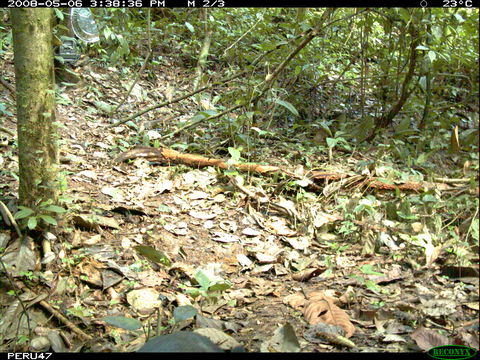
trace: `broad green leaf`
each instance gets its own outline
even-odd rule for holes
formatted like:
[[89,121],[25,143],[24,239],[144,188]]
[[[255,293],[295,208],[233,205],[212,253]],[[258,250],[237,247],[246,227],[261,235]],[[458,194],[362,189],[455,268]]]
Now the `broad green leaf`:
[[57,221],[52,217],[48,215],[39,215],[39,219],[40,217],[45,223],[56,226],[57,225]]
[[30,230],[31,230],[35,229],[37,226],[37,218],[35,217],[31,217],[28,219],[27,226]]
[[420,76],[419,82],[420,86],[424,92],[425,90],[426,92],[426,76],[422,76],[421,78]]
[[472,231],[471,235],[474,240],[476,240],[478,247],[479,235],[479,219],[477,218],[472,221],[471,226]]
[[236,148],[232,147],[230,147],[229,146],[228,151],[230,155],[232,160],[237,161],[241,160],[240,159],[240,155],[241,155],[240,151]]
[[215,283],[215,284],[209,286],[209,290],[212,291],[223,291],[228,289],[232,287],[232,283],[227,280],[223,280],[225,281]]
[[238,171],[236,170],[225,170],[224,173],[225,176],[235,176],[239,175]]
[[186,288],[186,293],[195,298],[201,295],[203,293],[197,288]]
[[334,138],[326,138],[326,141],[329,148],[333,148],[337,145],[338,141],[338,139]]
[[18,219],[22,219],[27,217],[33,214],[34,212],[32,209],[21,206],[21,210],[16,213],[15,212],[14,218],[18,220]]
[[410,127],[411,120],[407,117],[405,117],[405,119],[404,117],[396,128],[396,131],[399,133],[403,132],[409,129]]
[[113,33],[111,31],[107,26],[105,29],[104,27],[103,34],[104,36],[107,40],[110,39],[110,35],[111,37]]
[[278,104],[283,106],[289,110],[290,112],[296,116],[299,116],[299,114],[296,108],[290,103],[289,102],[277,99],[276,102]]
[[104,317],[101,319],[107,323],[107,324],[127,330],[133,331],[142,328],[143,325],[139,320],[122,316],[106,316],[108,317]]
[[210,110],[205,110],[198,113],[204,115],[204,118],[210,117],[218,114],[218,112],[217,111],[213,109],[208,109]]
[[[376,283],[371,280],[366,280],[365,285],[367,288],[373,291],[379,292],[381,291],[381,287],[376,284]],[[381,275],[383,275],[382,273]]]
[[191,123],[193,123],[198,122],[206,118],[207,117],[209,117],[204,114],[204,112],[201,112],[195,115],[186,122]]
[[170,266],[171,264],[171,260],[162,252],[157,250],[150,246],[140,245],[138,245],[133,248],[138,252],[138,253],[144,256],[151,261],[155,263],[158,263],[166,266]]
[[64,17],[64,16],[63,12],[58,9],[54,9],[55,14],[57,18],[61,21],[63,21]]
[[417,165],[421,165],[425,163],[428,159],[430,157],[431,153],[428,153],[422,152],[415,161]]
[[421,45],[420,45],[416,47],[416,50],[423,50],[428,51],[429,49],[428,47]]
[[38,205],[41,207],[45,207],[53,203],[53,200],[52,199],[48,199],[44,201],[43,201]]
[[300,66],[296,66],[294,72],[294,74],[295,76],[300,74],[302,70],[302,67]]
[[54,205],[50,205],[46,207],[45,206],[44,210],[56,213],[65,213],[66,211],[65,209],[59,206]]
[[398,10],[399,14],[403,21],[405,21],[407,23],[410,19],[410,14],[408,10],[404,8],[399,8]]
[[273,135],[273,133],[268,131],[263,130],[257,127],[251,127],[251,131],[252,130],[257,132],[259,136],[268,135]]
[[198,283],[202,288],[207,289],[209,288],[211,281],[208,276],[204,271],[200,270],[195,274],[195,278]]
[[427,195],[424,195],[422,199],[424,203],[425,202],[430,202],[437,203],[438,201],[438,199],[434,196],[430,194],[425,194]]
[[194,33],[194,28],[190,23],[186,22],[185,23],[186,26],[190,32]]
[[94,101],[95,106],[102,111],[108,113],[110,113],[116,107],[113,105],[111,105],[103,101]]
[[433,63],[437,57],[436,53],[433,51],[429,51],[428,54],[428,56],[431,62]]
[[458,13],[457,13],[454,15],[458,22],[461,23],[465,22],[465,19]]
[[443,34],[442,28],[439,26],[433,26],[432,30],[432,34],[437,41],[439,41],[441,38]]
[[197,309],[190,305],[184,305],[186,306],[182,306],[175,308],[173,313],[174,317],[175,323],[178,323],[192,318],[197,315],[198,312]]
[[324,129],[328,136],[333,136],[332,132],[330,128],[326,122],[321,122],[320,125],[321,128]]

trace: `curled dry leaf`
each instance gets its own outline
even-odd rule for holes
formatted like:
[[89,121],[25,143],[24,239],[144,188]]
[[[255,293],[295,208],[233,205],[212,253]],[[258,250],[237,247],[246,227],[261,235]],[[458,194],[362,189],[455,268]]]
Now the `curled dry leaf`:
[[335,305],[333,299],[324,295],[322,292],[316,292],[309,294],[309,298],[304,310],[304,315],[309,324],[314,325],[321,322],[332,325],[339,326],[345,330],[345,337],[350,338],[355,331],[354,325],[350,322],[349,317],[346,312]]
[[258,253],[254,255],[257,259],[259,263],[263,264],[267,264],[276,263],[278,260],[278,256],[274,255],[266,254],[262,253]]
[[237,254],[237,256],[236,257],[239,264],[244,267],[248,267],[252,265],[253,263],[246,255],[242,254]]
[[257,236],[261,235],[261,232],[252,228],[248,227],[242,230],[242,234],[248,236]]
[[299,272],[292,275],[292,279],[298,281],[308,281],[308,280],[321,274],[323,270],[319,268],[310,268]]

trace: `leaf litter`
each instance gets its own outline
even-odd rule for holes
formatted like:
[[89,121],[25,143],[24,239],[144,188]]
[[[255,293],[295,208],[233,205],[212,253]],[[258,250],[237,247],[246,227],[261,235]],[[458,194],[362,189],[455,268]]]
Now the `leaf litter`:
[[[68,195],[73,199],[71,223],[75,228],[62,234],[63,240],[53,244],[57,258],[40,272],[32,247],[14,242],[4,251],[3,260],[14,276],[30,274],[33,288],[41,296],[49,296],[49,304],[63,304],[49,309],[44,300],[34,301],[35,295],[22,295],[24,302],[32,301],[27,313],[37,334],[29,350],[52,348],[59,351],[79,351],[84,345],[95,351],[131,351],[142,344],[141,326],[155,328],[157,322],[168,327],[176,309],[192,305],[196,312],[176,322],[170,330],[194,328],[229,349],[242,344],[250,351],[288,352],[307,351],[370,351],[393,352],[426,350],[434,346],[456,343],[478,348],[478,328],[472,320],[478,320],[478,266],[448,264],[447,244],[436,244],[436,232],[415,222],[408,227],[397,217],[371,216],[372,210],[389,200],[387,195],[378,193],[379,201],[367,201],[354,185],[358,179],[346,177],[321,185],[326,173],[315,172],[312,177],[297,181],[297,187],[322,186],[321,201],[296,202],[270,193],[266,178],[247,184],[233,180],[227,183],[212,167],[194,169],[178,166],[160,166],[145,159],[112,165],[112,161],[137,131],[126,125],[105,131],[106,120],[99,113],[83,117],[89,102],[82,105],[57,105],[68,130],[64,135],[66,142],[62,149],[62,168],[74,174],[68,178]],[[0,314],[0,332],[5,341],[30,333],[19,303],[2,291]],[[49,311],[62,310],[67,318],[61,320],[68,327],[57,331],[51,321],[40,313],[34,303]],[[363,160],[361,156],[325,171],[355,175],[356,164]],[[134,96],[142,100],[151,89],[149,81],[141,80],[134,90]],[[102,79],[96,84],[101,87],[112,80],[93,67],[85,77]],[[377,176],[392,177],[392,167],[375,168]],[[273,151],[265,154],[274,163],[284,164],[284,159]],[[67,90],[70,97],[82,97],[83,88]],[[15,158],[2,157],[8,168],[17,166]],[[334,207],[336,194],[348,200]],[[103,339],[95,343],[83,340],[87,339],[102,335]],[[92,104],[97,107],[109,105],[103,101]],[[147,132],[151,138],[158,137],[155,130]],[[18,256],[29,261],[14,263]],[[349,221],[345,213],[358,215]],[[199,271],[206,271],[206,278],[199,277]],[[398,207],[396,213],[410,216]],[[387,184],[375,184],[388,190]]]

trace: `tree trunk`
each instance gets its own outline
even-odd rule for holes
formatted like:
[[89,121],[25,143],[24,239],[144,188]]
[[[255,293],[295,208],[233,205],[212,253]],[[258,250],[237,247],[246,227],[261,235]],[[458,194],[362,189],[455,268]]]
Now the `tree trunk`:
[[19,161],[19,194],[20,204],[35,210],[42,202],[55,203],[58,195],[58,124],[55,120],[55,102],[52,27],[53,9],[21,8],[11,10],[14,51],[14,60],[16,80],[17,122]]

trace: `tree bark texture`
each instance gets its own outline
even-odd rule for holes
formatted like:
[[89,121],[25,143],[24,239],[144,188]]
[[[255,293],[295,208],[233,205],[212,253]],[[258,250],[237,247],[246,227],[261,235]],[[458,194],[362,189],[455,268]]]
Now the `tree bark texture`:
[[51,199],[56,202],[58,191],[58,126],[55,120],[55,102],[52,24],[53,10],[49,9],[25,8],[11,9],[14,50],[14,60],[16,80],[17,122],[19,161],[19,197],[21,205],[34,208],[43,201]]

